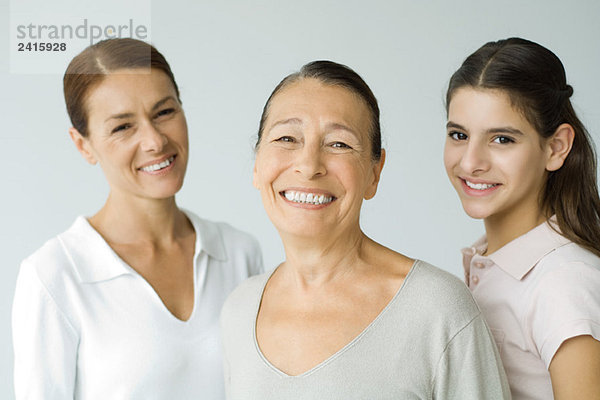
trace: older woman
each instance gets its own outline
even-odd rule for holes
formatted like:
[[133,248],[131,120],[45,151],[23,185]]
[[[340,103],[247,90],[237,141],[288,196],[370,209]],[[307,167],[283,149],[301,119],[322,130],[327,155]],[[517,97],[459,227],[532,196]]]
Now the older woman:
[[188,132],[177,85],[167,61],[153,46],[133,39],[112,39],[92,45],[72,60],[64,76],[64,90],[67,109],[73,125],[70,134],[78,150],[90,164],[99,163],[111,188],[104,207],[91,217],[78,217],[69,229],[51,240],[22,263],[18,279],[13,309],[13,333],[15,357],[15,390],[17,399],[222,399],[224,395],[218,325],[220,309],[227,295],[241,280],[261,270],[261,256],[255,239],[225,224],[210,222],[178,207],[174,198],[183,183],[188,157]]
[[265,106],[260,125],[253,184],[260,190],[266,211],[279,232],[286,252],[286,260],[271,273],[251,278],[234,291],[225,304],[222,314],[227,392],[230,399],[490,399],[509,398],[509,391],[493,340],[479,310],[465,286],[456,278],[422,261],[410,259],[373,241],[361,231],[359,220],[362,201],[375,195],[385,157],[381,144],[377,101],[364,81],[347,67],[326,60],[306,64],[299,72],[286,77],[275,89]]

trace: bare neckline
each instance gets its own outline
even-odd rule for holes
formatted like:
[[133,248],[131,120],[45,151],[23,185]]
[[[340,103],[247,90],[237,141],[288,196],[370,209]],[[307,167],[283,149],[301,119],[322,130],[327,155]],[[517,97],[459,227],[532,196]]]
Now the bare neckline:
[[257,320],[265,290],[268,283],[277,268],[274,269],[267,277],[260,292],[255,312],[253,328],[253,341],[257,352],[259,356],[267,366],[277,374],[287,378],[299,378],[307,376],[322,368],[339,357],[344,353],[356,345],[361,339],[365,335],[377,325],[379,320],[383,318],[387,311],[396,302],[407,283],[411,278],[416,267],[421,262],[416,258],[404,280],[394,295],[386,305],[374,319],[356,336],[340,349],[335,352],[324,360],[320,362],[306,371],[297,375],[290,375],[284,372],[271,363],[262,352],[258,343],[257,336]]

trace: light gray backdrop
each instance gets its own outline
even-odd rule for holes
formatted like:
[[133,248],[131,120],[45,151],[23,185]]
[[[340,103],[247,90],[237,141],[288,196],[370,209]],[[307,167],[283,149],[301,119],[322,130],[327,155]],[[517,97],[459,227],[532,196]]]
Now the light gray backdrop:
[[[258,192],[252,187],[253,143],[263,102],[281,78],[312,59],[329,59],[352,66],[369,83],[380,102],[387,160],[377,196],[364,204],[362,227],[374,239],[409,256],[422,258],[461,277],[459,248],[472,242],[483,230],[481,222],[466,218],[443,170],[442,151],[445,138],[443,96],[449,77],[466,56],[485,42],[511,36],[522,36],[548,46],[562,59],[575,92],[573,102],[596,141],[600,143],[600,30],[598,1],[478,1],[330,1],[318,0],[290,1],[155,1],[151,1],[151,40],[170,62],[180,87],[189,126],[191,155],[186,182],[178,197],[179,204],[213,220],[224,220],[257,236],[262,246],[267,269],[284,259],[279,237],[264,213]],[[55,74],[29,75],[9,74],[8,57],[9,0],[0,0],[0,104],[2,127],[0,138],[3,170],[0,204],[0,248],[3,261],[0,275],[0,399],[13,397],[10,311],[19,262],[47,240],[70,226],[77,214],[91,215],[103,205],[108,189],[99,167],[91,167],[78,155],[67,134],[69,124],[62,97],[62,76]],[[106,13],[119,13],[118,8],[107,8]]]

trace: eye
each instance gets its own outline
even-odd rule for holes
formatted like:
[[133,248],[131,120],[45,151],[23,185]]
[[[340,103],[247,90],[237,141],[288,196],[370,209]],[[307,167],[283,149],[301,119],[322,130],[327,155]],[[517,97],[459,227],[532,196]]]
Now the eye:
[[295,139],[293,137],[289,136],[283,136],[273,140],[276,142],[294,143],[295,141]]
[[131,128],[132,125],[129,123],[124,123],[126,124],[122,124],[114,128],[111,132],[111,133],[115,133],[127,130],[127,129]]
[[157,118],[174,113],[176,109],[172,108],[167,108],[162,110],[161,110],[156,113],[155,118]]
[[514,143],[515,141],[511,137],[505,136],[498,136],[494,138],[493,142],[496,143],[501,144],[505,144]]
[[448,131],[448,136],[454,140],[459,141],[467,140],[468,137],[465,133],[456,131],[450,131],[449,133]]
[[349,149],[353,148],[345,143],[338,141],[334,142],[329,145],[334,148],[343,149]]

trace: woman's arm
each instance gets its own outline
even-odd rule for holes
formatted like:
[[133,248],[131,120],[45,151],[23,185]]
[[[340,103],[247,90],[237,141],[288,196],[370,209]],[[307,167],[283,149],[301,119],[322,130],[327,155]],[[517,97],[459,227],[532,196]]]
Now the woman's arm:
[[567,340],[563,342],[551,361],[549,368],[555,400],[578,399],[576,400],[595,399],[600,399],[600,342],[589,335],[582,335]]
[[21,266],[17,282],[12,312],[12,325],[14,356],[14,379],[16,399],[73,399],[76,370],[76,362],[78,342],[78,335],[63,313],[57,306],[47,289],[40,280],[33,265],[24,262]]

